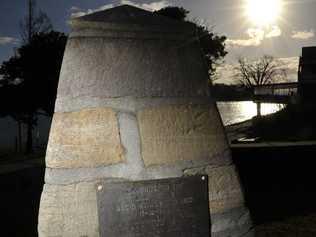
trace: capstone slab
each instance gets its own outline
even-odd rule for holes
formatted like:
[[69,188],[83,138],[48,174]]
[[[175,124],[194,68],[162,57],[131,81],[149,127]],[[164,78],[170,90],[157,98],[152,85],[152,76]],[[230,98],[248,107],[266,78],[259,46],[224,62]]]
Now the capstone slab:
[[69,168],[92,167],[104,166],[119,163],[124,161],[123,147],[122,147],[119,134],[118,123],[115,112],[111,109],[105,108],[96,108],[94,109],[87,109],[75,112],[65,113],[55,113],[53,118],[46,155],[46,166],[52,168]]

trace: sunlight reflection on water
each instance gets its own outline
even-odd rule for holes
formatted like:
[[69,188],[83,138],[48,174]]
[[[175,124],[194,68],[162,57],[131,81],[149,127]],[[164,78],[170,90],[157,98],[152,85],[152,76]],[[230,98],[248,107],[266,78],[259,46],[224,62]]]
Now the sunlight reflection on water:
[[[237,102],[217,102],[217,105],[223,121],[224,125],[227,125],[241,122],[252,118],[252,117],[256,116],[257,112],[256,103],[255,103],[251,101],[241,101]],[[284,104],[265,103],[261,103],[261,114],[264,115],[274,113],[284,108]]]

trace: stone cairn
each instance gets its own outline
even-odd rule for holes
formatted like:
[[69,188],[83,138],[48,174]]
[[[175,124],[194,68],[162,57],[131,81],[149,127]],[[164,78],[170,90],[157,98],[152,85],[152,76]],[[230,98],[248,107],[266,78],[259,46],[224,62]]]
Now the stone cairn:
[[207,83],[208,75],[192,24],[173,20],[127,5],[117,7],[70,20],[72,31],[68,40],[63,60],[54,115],[47,149],[45,183],[41,198],[38,228],[40,237],[63,236],[61,237],[99,236],[98,211],[96,197],[96,185],[99,180],[114,182],[119,180],[132,181],[157,179],[199,174],[206,174],[209,178],[209,203],[212,226],[212,236],[243,236],[248,233],[251,226],[249,212],[245,206],[241,187],[235,167],[232,163],[230,151],[219,114],[215,104],[210,97]]

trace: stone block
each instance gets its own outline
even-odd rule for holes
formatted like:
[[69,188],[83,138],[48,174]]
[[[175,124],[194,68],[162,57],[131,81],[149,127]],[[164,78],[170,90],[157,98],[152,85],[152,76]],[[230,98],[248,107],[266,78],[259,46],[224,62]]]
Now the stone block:
[[176,106],[165,106],[140,110],[137,115],[139,124],[142,146],[142,156],[146,166],[171,164],[176,162],[183,161],[208,160],[212,163],[212,159],[220,159],[219,155],[229,148],[228,147],[221,122],[218,113],[213,105],[180,105]]
[[137,97],[163,97],[206,96],[208,92],[206,81],[208,77],[197,44],[179,42],[171,40],[150,40],[109,38],[95,37],[69,38],[66,48],[61,71],[58,89],[58,101],[66,99],[81,98],[114,98],[130,96]]
[[104,166],[119,163],[124,161],[123,150],[120,140],[118,122],[115,113],[112,109],[104,108],[97,108],[95,109],[87,109],[76,112],[64,113],[55,113],[53,118],[47,150],[46,159],[46,166],[52,168],[70,168],[91,167]]
[[252,223],[250,213],[247,209],[243,207],[238,207],[240,208],[233,208],[223,213],[217,214],[211,214],[211,222],[212,236],[220,237],[224,237],[231,236],[229,237],[251,236],[251,229]]
[[209,178],[209,197],[210,213],[218,213],[222,212],[238,207],[243,206],[244,202],[242,190],[240,183],[239,178],[234,165],[229,165],[231,166],[226,166],[214,168],[210,167],[206,167],[205,172]]
[[83,237],[81,236],[90,237],[99,237],[98,223],[97,206],[96,192],[94,183],[80,183],[66,186],[62,185],[50,185],[46,184],[42,193],[39,214],[38,232],[40,237]]

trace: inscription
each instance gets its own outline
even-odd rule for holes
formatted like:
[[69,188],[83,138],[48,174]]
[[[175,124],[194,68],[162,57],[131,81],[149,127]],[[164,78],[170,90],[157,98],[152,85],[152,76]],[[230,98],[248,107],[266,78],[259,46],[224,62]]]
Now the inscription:
[[210,226],[208,202],[207,176],[189,176],[191,177],[176,178],[134,182],[112,183],[103,183],[97,185],[97,194],[99,215],[100,231],[101,237],[146,237],[150,236],[157,237],[210,237]]

